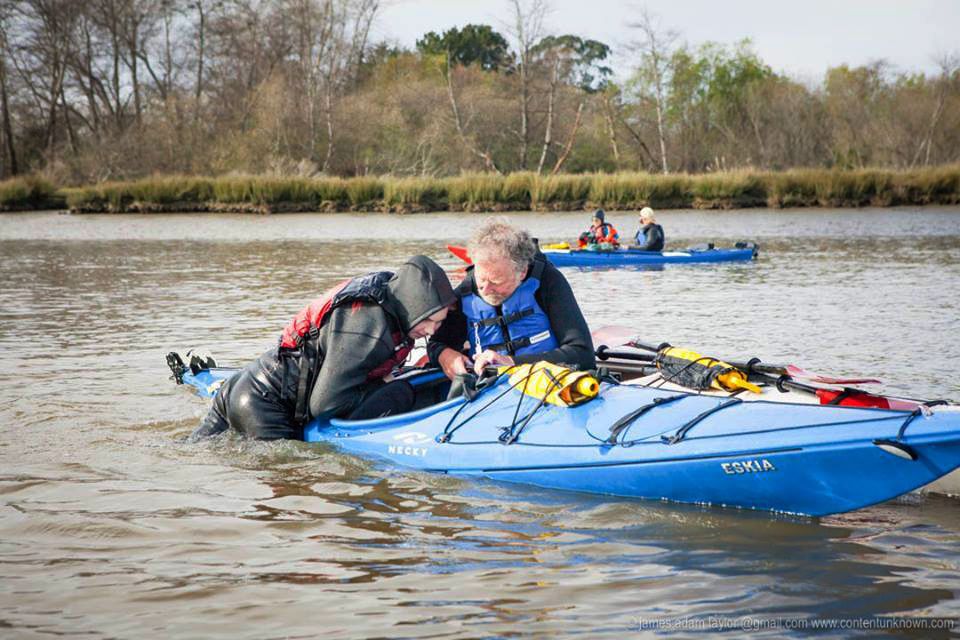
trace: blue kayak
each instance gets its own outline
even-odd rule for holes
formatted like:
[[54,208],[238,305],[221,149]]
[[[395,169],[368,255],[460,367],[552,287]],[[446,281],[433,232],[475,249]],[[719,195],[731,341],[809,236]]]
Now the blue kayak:
[[757,258],[757,249],[755,244],[745,248],[709,249],[695,249],[657,252],[628,249],[620,249],[605,251],[594,250],[558,249],[546,248],[542,250],[545,256],[557,267],[617,267],[685,263],[709,263],[739,261],[747,261]]
[[[512,388],[505,378],[494,381],[471,401],[458,397],[405,414],[363,421],[314,420],[305,427],[304,440],[331,443],[347,453],[384,459],[387,463],[413,469],[526,484],[553,489],[820,516],[850,511],[885,501],[925,485],[960,466],[960,406],[919,406],[915,411],[787,403],[724,397],[603,381],[597,398],[573,408],[546,405]],[[234,374],[237,369],[209,369],[183,375],[183,382],[194,386],[204,397],[214,394],[219,381]],[[432,389],[445,392],[446,380],[440,371],[416,371],[408,378],[420,394]]]

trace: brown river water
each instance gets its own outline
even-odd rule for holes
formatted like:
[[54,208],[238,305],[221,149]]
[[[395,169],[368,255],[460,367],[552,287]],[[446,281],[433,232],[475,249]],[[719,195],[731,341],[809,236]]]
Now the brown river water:
[[[459,265],[443,245],[463,241],[482,217],[466,214],[237,216],[233,215],[75,216],[52,213],[0,214],[0,638],[86,637],[307,638],[635,637],[660,632],[688,637],[718,630],[739,636],[804,637],[817,620],[829,625],[825,637],[893,635],[947,637],[939,619],[960,617],[960,500],[920,493],[846,515],[814,520],[724,509],[616,499],[416,473],[301,442],[261,443],[230,437],[192,445],[183,441],[206,411],[206,402],[170,382],[165,352],[199,348],[228,363],[245,363],[273,343],[283,325],[300,307],[343,277],[397,265],[411,254],[425,253],[453,270]],[[754,263],[670,266],[656,270],[565,270],[592,328],[612,324],[632,326],[650,342],[664,341],[732,359],[754,356],[841,375],[870,375],[883,379],[881,390],[915,397],[960,399],[960,208],[787,211],[666,212],[661,215],[671,249],[705,241],[756,240],[762,249]],[[589,225],[589,213],[512,214],[511,218],[544,241],[571,239]],[[635,216],[610,213],[622,234],[634,233]],[[902,625],[879,631],[877,615]]]

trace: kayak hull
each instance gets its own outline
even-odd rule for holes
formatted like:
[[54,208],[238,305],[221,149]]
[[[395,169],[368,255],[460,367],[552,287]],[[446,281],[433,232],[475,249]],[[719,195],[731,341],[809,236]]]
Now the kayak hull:
[[[867,442],[857,446],[829,448],[759,449],[699,458],[679,458],[588,469],[588,475],[583,467],[549,470],[491,471],[483,474],[493,479],[541,486],[546,488],[719,506],[773,511],[812,516],[822,516],[854,510],[882,502],[919,488],[930,481],[930,470],[923,468],[916,462],[889,460],[890,455]],[[947,474],[958,465],[955,461],[960,454],[960,441],[951,446],[924,451],[924,459],[933,463],[935,475]]]
[[[960,413],[954,411],[910,418],[910,412],[757,401],[720,407],[730,399],[693,394],[643,415],[614,445],[606,442],[611,424],[637,407],[677,393],[655,389],[607,385],[599,398],[578,408],[543,407],[513,444],[503,444],[498,437],[517,411],[517,396],[500,407],[494,404],[456,430],[448,441],[442,442],[444,431],[456,426],[472,409],[459,399],[418,413],[367,421],[315,421],[306,428],[305,440],[331,443],[346,451],[418,470],[487,478],[554,489],[821,516],[853,510],[881,502],[921,487],[960,466]],[[917,459],[894,454],[875,444],[886,439],[899,444]],[[692,427],[679,441],[671,442],[691,420],[708,411],[715,411]],[[531,408],[522,402],[518,415],[524,416]],[[909,418],[903,437],[898,439],[899,430]],[[512,390],[504,399],[520,394]]]
[[[743,403],[727,397],[642,386],[603,384],[598,398],[577,407],[536,406],[539,402],[512,389],[503,379],[471,402],[458,398],[401,415],[362,421],[313,420],[304,428],[305,441],[329,443],[348,453],[385,460],[392,465],[465,477],[478,477],[551,489],[818,516],[845,512],[886,501],[930,483],[960,467],[960,411],[956,406],[934,407],[929,413],[758,400]],[[215,393],[217,381],[232,374],[230,369],[216,369],[183,376],[203,395]],[[639,416],[610,443],[610,427],[626,415],[659,399],[661,403]],[[412,379],[415,385],[443,383],[442,373],[432,372]],[[500,436],[514,432],[516,439],[505,445]],[[519,418],[532,414],[522,430]]]
[[755,258],[757,250],[750,248],[743,249],[713,249],[698,251],[676,251],[654,252],[623,249],[608,251],[568,250],[543,250],[544,255],[557,267],[619,267],[649,265],[691,263],[708,263],[742,261],[748,261]]

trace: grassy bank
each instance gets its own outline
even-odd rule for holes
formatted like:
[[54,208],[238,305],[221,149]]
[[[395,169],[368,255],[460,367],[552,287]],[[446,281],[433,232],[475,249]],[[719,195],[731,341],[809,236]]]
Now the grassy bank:
[[52,209],[61,209],[65,207],[66,203],[64,194],[58,191],[54,185],[48,181],[34,176],[18,177],[0,182],[0,211],[10,211]]
[[[210,178],[167,176],[56,191],[51,188],[41,194],[50,202],[59,194],[73,212],[225,211],[267,213],[291,211],[388,211],[392,212],[463,211],[579,210],[600,207],[612,210],[635,210],[647,205],[660,209],[679,208],[720,209],[759,207],[844,207],[947,204],[960,204],[960,164],[912,171],[866,170],[855,171],[795,170],[779,173],[742,171],[699,175],[630,173],[541,176],[528,172],[507,175],[471,174],[445,178],[362,177],[358,178],[299,178],[252,176]],[[0,182],[0,207],[42,208],[38,205],[22,207],[16,203],[33,202],[22,187]]]

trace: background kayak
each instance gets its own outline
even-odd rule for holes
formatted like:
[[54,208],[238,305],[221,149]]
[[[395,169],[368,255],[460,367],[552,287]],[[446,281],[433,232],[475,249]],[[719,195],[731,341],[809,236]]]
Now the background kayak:
[[675,251],[653,252],[624,249],[610,251],[562,250],[544,249],[543,252],[553,264],[559,267],[609,267],[643,265],[691,263],[706,263],[748,261],[757,258],[757,248],[729,248],[727,249],[710,249],[691,251]]
[[[642,251],[624,248],[606,251],[559,248],[549,245],[542,247],[542,251],[556,267],[611,267],[641,265],[656,265],[674,263],[709,263],[747,261],[757,258],[759,247],[754,243],[737,243],[737,247],[721,249],[714,248],[710,245],[679,251]],[[447,248],[450,253],[468,264],[471,262],[467,249],[461,245],[448,244]]]

